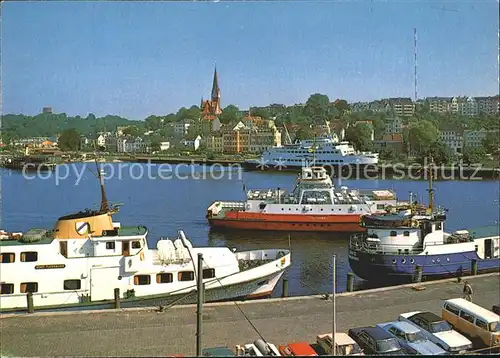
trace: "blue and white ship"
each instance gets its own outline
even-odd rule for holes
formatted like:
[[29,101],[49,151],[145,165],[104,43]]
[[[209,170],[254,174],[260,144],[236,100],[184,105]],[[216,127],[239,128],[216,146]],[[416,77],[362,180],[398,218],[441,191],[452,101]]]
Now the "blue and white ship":
[[412,205],[410,199],[410,205],[397,212],[364,216],[361,220],[361,225],[366,228],[366,232],[352,236],[349,245],[349,261],[352,271],[360,278],[371,281],[386,281],[411,282],[416,275],[417,266],[421,266],[423,280],[439,278],[463,276],[471,274],[473,265],[477,265],[477,273],[500,272],[500,229],[498,224],[469,230],[459,230],[451,234],[444,231],[444,225],[446,218],[445,210],[440,208],[433,209],[433,191],[431,177],[429,193],[429,207],[425,207]]

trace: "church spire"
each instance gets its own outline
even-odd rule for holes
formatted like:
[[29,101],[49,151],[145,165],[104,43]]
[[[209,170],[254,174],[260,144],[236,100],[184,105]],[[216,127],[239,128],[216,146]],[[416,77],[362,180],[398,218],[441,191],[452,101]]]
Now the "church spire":
[[218,79],[216,66],[215,66],[213,82],[212,89],[211,97],[213,101],[218,100],[220,96],[220,91],[218,83]]

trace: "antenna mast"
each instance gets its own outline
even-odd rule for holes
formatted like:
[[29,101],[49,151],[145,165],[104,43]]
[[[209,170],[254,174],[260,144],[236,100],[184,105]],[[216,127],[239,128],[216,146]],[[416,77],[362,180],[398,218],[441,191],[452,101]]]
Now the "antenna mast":
[[429,206],[428,208],[431,214],[432,214],[434,203],[434,195],[433,182],[434,162],[432,156],[430,156],[429,173],[429,190],[428,188],[429,194]]
[[417,31],[415,27],[414,30],[414,39],[413,43],[414,51],[414,102],[418,101],[417,100]]

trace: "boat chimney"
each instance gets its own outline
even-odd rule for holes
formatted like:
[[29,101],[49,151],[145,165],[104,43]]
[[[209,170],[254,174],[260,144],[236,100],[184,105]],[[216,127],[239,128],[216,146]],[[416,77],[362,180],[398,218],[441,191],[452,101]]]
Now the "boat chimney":
[[433,179],[434,163],[433,158],[434,157],[430,156],[429,171],[429,190],[428,188],[429,196],[429,202],[428,211],[432,214],[434,203],[434,198]]
[[96,159],[97,173],[98,177],[100,186],[101,194],[101,200],[100,211],[103,212],[108,212],[109,210],[109,206],[105,191],[103,179],[102,175],[102,171],[98,164]]

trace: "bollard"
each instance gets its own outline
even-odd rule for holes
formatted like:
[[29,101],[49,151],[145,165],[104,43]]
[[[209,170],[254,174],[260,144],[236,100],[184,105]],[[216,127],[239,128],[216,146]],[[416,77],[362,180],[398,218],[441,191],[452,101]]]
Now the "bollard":
[[115,309],[119,309],[120,307],[120,290],[119,288],[115,288],[114,291],[114,307]]
[[281,297],[283,298],[284,297],[288,297],[288,279],[286,278],[283,279],[282,293]]
[[28,313],[32,313],[34,312],[33,295],[31,291],[27,292],[27,305]]
[[422,280],[422,266],[420,265],[416,265],[415,273],[414,282],[420,283]]
[[353,287],[354,283],[354,274],[352,272],[348,272],[347,275],[347,292],[352,292],[354,291]]
[[475,276],[476,274],[477,276],[477,261],[476,259],[472,259],[471,262],[471,275]]

